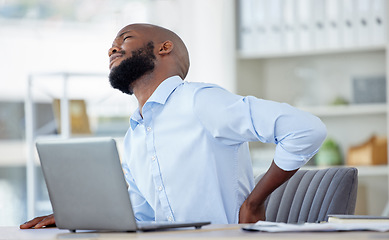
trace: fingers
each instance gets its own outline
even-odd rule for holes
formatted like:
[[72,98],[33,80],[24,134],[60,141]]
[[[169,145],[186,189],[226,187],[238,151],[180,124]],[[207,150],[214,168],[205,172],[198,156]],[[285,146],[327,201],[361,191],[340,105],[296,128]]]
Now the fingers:
[[55,223],[54,214],[53,216],[52,214],[48,216],[41,221],[34,227],[35,229],[44,227],[49,226],[55,225]]
[[52,213],[51,215],[45,216],[37,217],[25,223],[20,225],[20,229],[22,229],[35,228],[35,229],[44,227],[46,226],[55,225],[55,221],[54,216]]
[[41,216],[43,217],[37,217],[21,225],[20,224],[20,229],[25,229],[30,228],[34,226],[40,222],[47,217],[45,216]]

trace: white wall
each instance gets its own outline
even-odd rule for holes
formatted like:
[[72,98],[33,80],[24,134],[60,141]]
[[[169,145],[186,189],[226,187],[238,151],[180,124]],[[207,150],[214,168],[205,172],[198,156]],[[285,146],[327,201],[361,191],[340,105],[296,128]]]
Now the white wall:
[[234,20],[233,16],[234,7],[233,0],[198,0],[194,1],[182,0],[164,0],[155,2],[159,4],[153,5],[150,21],[155,24],[163,26],[173,30],[183,39],[187,46],[190,54],[191,66],[186,80],[200,82],[209,82],[218,84],[226,88],[231,91],[235,91],[235,69],[234,65],[235,51]]
[[[211,82],[219,84],[234,92],[234,28],[232,14],[232,0],[225,1],[219,0],[208,1],[204,0],[191,1],[183,0],[161,0],[159,1],[137,1],[131,1],[121,8],[121,12],[116,12],[104,22],[97,24],[74,24],[62,22],[16,21],[11,22],[3,20],[0,25],[0,86],[0,99],[24,99],[26,88],[26,81],[28,74],[40,72],[91,72],[108,73],[108,60],[107,53],[118,30],[125,25],[136,22],[148,22],[167,27],[178,33],[186,43],[190,52],[191,68],[187,80]],[[105,88],[105,82],[101,81],[96,88],[100,87]]]

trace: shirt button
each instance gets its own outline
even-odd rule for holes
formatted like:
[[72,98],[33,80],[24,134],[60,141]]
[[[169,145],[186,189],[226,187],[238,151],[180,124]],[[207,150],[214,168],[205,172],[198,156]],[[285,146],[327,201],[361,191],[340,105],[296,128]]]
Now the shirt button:
[[158,189],[160,191],[162,191],[163,187],[162,189],[162,186],[159,186]]
[[168,221],[172,222],[170,221],[173,221],[173,217],[172,216],[168,216],[167,220],[168,218]]
[[156,160],[156,156],[152,156],[151,160],[154,161]]
[[151,127],[147,127],[147,131],[149,132],[153,129]]

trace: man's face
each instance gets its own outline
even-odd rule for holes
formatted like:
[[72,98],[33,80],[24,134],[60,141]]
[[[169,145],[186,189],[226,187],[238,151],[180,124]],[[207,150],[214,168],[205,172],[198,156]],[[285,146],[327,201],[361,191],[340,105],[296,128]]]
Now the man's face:
[[[119,65],[112,67],[109,76],[109,80],[112,87],[121,91],[124,93],[132,95],[133,93],[133,83],[138,79],[144,75],[153,71],[154,69],[154,61],[156,58],[153,52],[154,48],[153,42],[149,42],[148,45],[131,52],[133,54],[129,57],[121,60]],[[123,55],[127,55],[124,52]],[[113,62],[110,63],[113,65]]]
[[113,88],[119,89],[121,91],[128,94],[133,94],[133,83],[142,76],[153,71],[154,69],[154,62],[156,58],[154,54],[154,45],[152,41],[148,40],[146,41],[147,32],[127,26],[120,31],[115,39],[109,52],[110,63],[109,67],[111,71],[109,75],[109,80]]

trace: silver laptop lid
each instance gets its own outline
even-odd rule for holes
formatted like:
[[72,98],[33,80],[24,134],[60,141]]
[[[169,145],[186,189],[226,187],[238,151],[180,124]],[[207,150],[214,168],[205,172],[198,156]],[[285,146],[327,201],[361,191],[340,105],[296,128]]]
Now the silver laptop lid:
[[118,154],[115,140],[104,138],[80,138],[82,139],[52,140],[38,141],[36,144],[55,217],[57,226],[62,229],[77,230],[106,230],[129,231],[137,231],[136,223],[128,193]]

